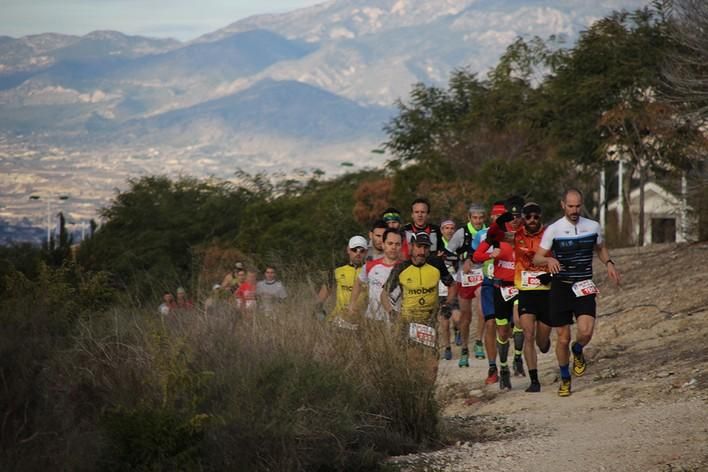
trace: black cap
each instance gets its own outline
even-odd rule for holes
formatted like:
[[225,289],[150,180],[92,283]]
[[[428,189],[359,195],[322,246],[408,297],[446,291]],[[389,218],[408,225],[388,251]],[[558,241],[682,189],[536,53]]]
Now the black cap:
[[432,244],[430,238],[428,234],[424,232],[419,232],[412,235],[410,242],[412,244],[424,245],[431,246]]
[[529,214],[534,213],[541,214],[542,212],[540,205],[534,202],[528,202],[523,206],[522,211],[523,214]]
[[505,202],[506,210],[514,215],[520,215],[522,208],[524,205],[524,199],[519,196],[512,196]]

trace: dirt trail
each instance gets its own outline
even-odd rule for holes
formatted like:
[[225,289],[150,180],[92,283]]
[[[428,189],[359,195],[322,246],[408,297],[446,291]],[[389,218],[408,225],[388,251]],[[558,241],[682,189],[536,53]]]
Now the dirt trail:
[[456,360],[440,362],[438,394],[444,406],[445,437],[454,444],[437,451],[394,458],[390,461],[404,471],[571,471],[708,471],[708,242],[689,245],[666,245],[610,251],[624,279],[621,288],[615,288],[606,279],[602,267],[595,267],[596,279],[601,292],[598,302],[598,322],[595,336],[585,352],[590,364],[584,377],[573,379],[573,395],[566,398],[557,397],[557,366],[553,352],[538,356],[542,393],[525,394],[528,378],[512,377],[513,391],[500,393],[497,385],[485,386],[486,361],[473,360],[469,369],[458,369]]

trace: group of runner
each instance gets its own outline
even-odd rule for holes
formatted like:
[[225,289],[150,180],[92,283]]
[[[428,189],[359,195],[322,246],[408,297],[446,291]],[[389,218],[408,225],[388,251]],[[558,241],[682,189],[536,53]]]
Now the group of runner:
[[[319,295],[321,302],[334,290],[336,304],[327,319],[352,327],[364,318],[398,326],[409,340],[436,354],[441,350],[443,359],[452,360],[450,325],[455,327],[455,344],[460,346],[459,367],[469,367],[469,339],[474,310],[478,313],[475,329],[474,354],[477,359],[487,359],[489,367],[485,383],[498,383],[501,390],[511,390],[511,371],[508,361],[511,340],[514,344],[513,370],[515,376],[525,376],[524,359],[530,380],[525,392],[539,392],[541,388],[538,375],[536,345],[543,354],[551,350],[551,330],[558,332],[555,350],[561,380],[558,395],[571,395],[571,373],[581,377],[587,368],[583,350],[592,338],[595,322],[597,289],[592,280],[592,264],[594,252],[605,266],[610,280],[619,285],[620,277],[604,243],[598,222],[580,216],[584,197],[578,189],[569,189],[563,193],[560,203],[564,216],[548,226],[544,225],[541,206],[516,196],[495,203],[491,208],[487,227],[487,210],[480,204],[469,205],[468,222],[457,230],[453,220],[445,220],[439,226],[429,223],[430,203],[422,197],[411,203],[411,222],[403,226],[400,211],[388,208],[372,226],[368,239],[359,235],[351,236],[347,247],[348,263],[334,269],[333,283],[324,285]],[[571,344],[571,326],[576,325],[575,341]]]

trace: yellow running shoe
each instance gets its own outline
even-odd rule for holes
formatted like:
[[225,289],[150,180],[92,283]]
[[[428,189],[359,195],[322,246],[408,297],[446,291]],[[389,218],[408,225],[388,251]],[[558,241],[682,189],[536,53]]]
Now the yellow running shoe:
[[560,386],[558,391],[558,395],[562,397],[566,397],[571,395],[571,380],[570,378],[568,379],[561,379],[561,381]]
[[586,361],[582,352],[580,354],[576,354],[571,347],[571,351],[573,355],[573,373],[579,377],[584,375],[587,365]]

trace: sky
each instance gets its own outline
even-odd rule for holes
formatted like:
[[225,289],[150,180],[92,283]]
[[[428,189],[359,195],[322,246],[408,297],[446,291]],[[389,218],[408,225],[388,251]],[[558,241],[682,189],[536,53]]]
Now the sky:
[[182,40],[194,39],[200,35],[218,29],[238,20],[255,14],[284,12],[324,2],[324,0],[120,0],[0,0],[0,35],[18,37],[30,34],[53,32],[66,34],[81,35],[97,30],[116,30],[127,34],[157,37],[170,37]]

